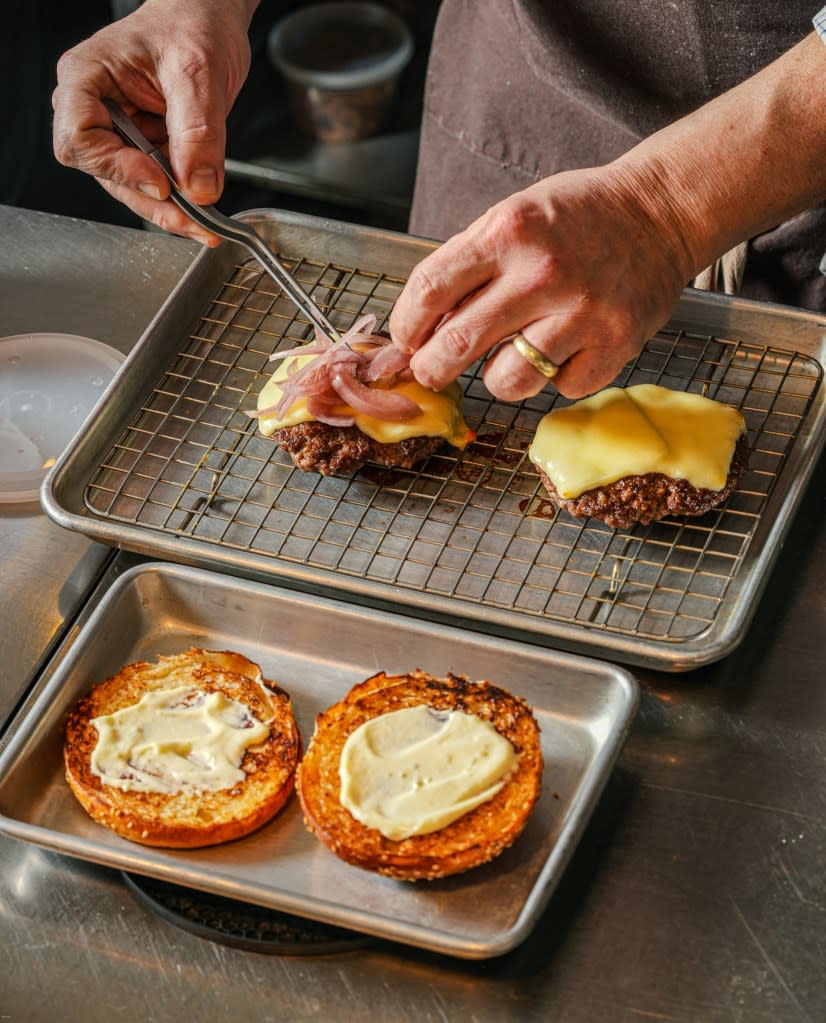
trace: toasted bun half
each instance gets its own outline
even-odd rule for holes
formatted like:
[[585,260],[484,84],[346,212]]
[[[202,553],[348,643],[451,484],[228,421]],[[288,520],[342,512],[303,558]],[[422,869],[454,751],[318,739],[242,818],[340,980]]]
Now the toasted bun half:
[[[192,649],[184,653],[127,665],[116,675],[94,686],[71,711],[65,728],[64,759],[67,780],[76,798],[94,820],[125,838],[144,845],[174,848],[192,848],[218,844],[245,836],[271,819],[282,807],[293,789],[296,766],[302,749],[300,737],[288,694],[275,684],[264,680],[259,667],[237,652]],[[171,793],[124,790],[104,782],[92,769],[92,755],[99,737],[92,720],[138,703],[148,692],[179,687],[193,687],[208,693],[217,691],[245,706],[250,715],[270,729],[263,741],[247,749],[240,766],[246,777],[232,787],[217,791],[185,790]]]
[[[488,681],[471,682],[464,676],[433,677],[418,670],[395,677],[380,673],[354,687],[347,696],[317,717],[316,731],[298,770],[297,790],[307,826],[325,846],[342,859],[358,867],[403,880],[433,879],[460,873],[494,859],[519,837],[539,796],[543,763],[538,726],[527,703]],[[455,710],[473,714],[487,721],[512,744],[520,760],[503,788],[491,799],[440,830],[395,841],[356,820],[340,802],[339,762],[347,737],[366,720],[396,710],[423,704],[438,710]]]

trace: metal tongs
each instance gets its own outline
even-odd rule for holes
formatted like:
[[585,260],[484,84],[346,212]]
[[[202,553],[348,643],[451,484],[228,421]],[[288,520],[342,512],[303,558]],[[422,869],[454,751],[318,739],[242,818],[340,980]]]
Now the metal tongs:
[[288,297],[307,318],[333,341],[338,340],[339,334],[313,300],[274,255],[254,228],[236,219],[227,217],[211,206],[200,206],[189,200],[182,194],[176,181],[168,158],[162,151],[151,143],[113,100],[102,99],[111,116],[113,129],[124,141],[152,157],[164,172],[171,185],[171,200],[193,221],[210,232],[224,239],[236,242],[250,251],[264,268],[281,287]]

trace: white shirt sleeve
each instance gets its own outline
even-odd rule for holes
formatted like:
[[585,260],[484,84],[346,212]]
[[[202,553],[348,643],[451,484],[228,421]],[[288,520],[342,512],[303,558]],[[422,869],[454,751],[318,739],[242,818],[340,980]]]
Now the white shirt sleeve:
[[815,30],[823,41],[826,43],[826,6],[813,17],[813,25]]

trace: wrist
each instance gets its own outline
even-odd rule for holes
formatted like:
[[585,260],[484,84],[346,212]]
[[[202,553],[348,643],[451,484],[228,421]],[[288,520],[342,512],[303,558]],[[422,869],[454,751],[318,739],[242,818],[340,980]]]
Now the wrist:
[[814,32],[806,39],[751,79],[641,142],[612,165],[617,174],[633,183],[636,199],[649,217],[679,241],[690,278],[735,245],[773,227],[826,197],[826,47]]
[[634,157],[632,151],[605,168],[607,184],[615,205],[633,224],[637,230],[642,230],[645,244],[653,251],[659,251],[673,270],[675,279],[685,286],[704,265],[701,249],[697,242],[697,225],[685,212],[694,208],[680,186],[670,179],[669,166],[658,156]]
[[230,15],[234,17],[240,27],[246,32],[249,28],[253,16],[262,0],[144,0],[135,13],[153,7],[160,13],[175,13],[176,8],[183,13],[190,10],[200,13],[210,6],[223,16]]
[[262,0],[228,0],[237,7],[242,16],[246,19],[245,24],[248,29],[253,16],[261,1]]

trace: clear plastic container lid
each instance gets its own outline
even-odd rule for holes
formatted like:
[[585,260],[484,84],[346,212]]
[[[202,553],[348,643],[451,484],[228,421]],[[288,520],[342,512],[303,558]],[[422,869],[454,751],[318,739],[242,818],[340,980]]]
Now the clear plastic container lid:
[[287,79],[306,87],[336,91],[362,89],[397,77],[410,61],[414,50],[413,36],[405,21],[391,10],[370,2],[343,2],[337,1],[310,5],[288,14],[273,26],[268,37],[269,58]]
[[49,333],[17,335],[0,339],[0,503],[37,501],[41,484],[52,466],[83,424],[124,359],[122,353],[98,341],[80,336]]

